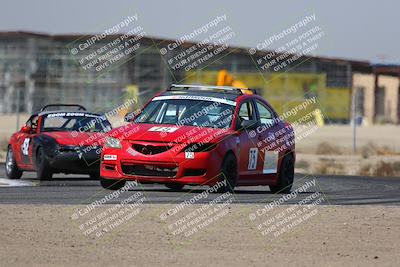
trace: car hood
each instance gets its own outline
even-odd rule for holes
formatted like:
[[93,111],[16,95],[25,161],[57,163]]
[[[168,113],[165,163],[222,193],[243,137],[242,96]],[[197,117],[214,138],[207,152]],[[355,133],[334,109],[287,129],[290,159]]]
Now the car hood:
[[102,146],[104,142],[104,139],[105,133],[96,132],[90,133],[92,132],[76,132],[66,131],[60,132],[62,131],[58,132],[45,132],[42,134],[49,136],[53,138],[58,142],[56,143],[63,145],[86,146],[93,145],[98,146]]
[[218,139],[231,133],[231,130],[227,129],[207,128],[203,127],[189,126],[163,125],[157,124],[134,124],[132,123],[113,130],[108,134],[111,136],[116,137],[121,140],[133,141],[158,142],[185,143],[210,142],[216,139]]

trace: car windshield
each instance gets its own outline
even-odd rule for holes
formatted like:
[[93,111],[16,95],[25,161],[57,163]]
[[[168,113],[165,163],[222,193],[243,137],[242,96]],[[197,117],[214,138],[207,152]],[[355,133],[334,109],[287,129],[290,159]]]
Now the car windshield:
[[235,105],[233,101],[223,101],[223,98],[218,101],[211,101],[187,99],[168,99],[168,97],[164,98],[162,96],[154,98],[152,102],[151,101],[134,121],[136,123],[163,124],[172,124],[180,126],[184,125],[217,128],[229,128],[231,124]]
[[43,116],[43,124],[42,131],[66,131],[89,132],[107,132],[111,129],[111,125],[105,117],[92,114],[82,113],[71,113],[65,112],[63,113],[54,113],[48,114]]

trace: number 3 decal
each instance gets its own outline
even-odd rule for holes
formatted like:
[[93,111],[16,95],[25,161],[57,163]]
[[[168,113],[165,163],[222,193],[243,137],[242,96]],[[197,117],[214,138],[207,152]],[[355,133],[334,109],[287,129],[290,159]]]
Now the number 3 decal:
[[250,148],[249,153],[249,159],[248,166],[248,170],[255,170],[257,166],[257,160],[258,152],[258,148]]
[[23,155],[28,155],[29,148],[30,138],[25,138],[22,146],[22,151]]

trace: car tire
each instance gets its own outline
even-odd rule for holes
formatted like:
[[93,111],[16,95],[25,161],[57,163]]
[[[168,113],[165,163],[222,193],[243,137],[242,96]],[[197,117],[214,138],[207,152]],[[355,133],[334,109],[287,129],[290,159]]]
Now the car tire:
[[20,179],[23,173],[18,167],[16,162],[12,148],[9,146],[7,151],[6,162],[6,176],[10,179]]
[[39,147],[37,151],[36,158],[36,166],[37,178],[40,180],[51,180],[53,175],[53,173],[48,161],[44,153],[44,151],[42,147]]
[[272,193],[290,193],[294,178],[294,158],[290,153],[283,158],[280,168],[280,171],[279,171],[277,184],[273,186],[269,186]]
[[237,163],[236,157],[232,154],[228,154],[225,158],[222,164],[221,169],[220,181],[226,181],[226,185],[222,187],[218,188],[218,192],[222,193],[229,192],[234,192],[234,188],[236,185],[237,178],[238,174]]
[[165,184],[166,187],[170,189],[175,191],[179,191],[183,189],[185,185],[181,184],[172,183],[169,183]]
[[124,180],[106,179],[107,178],[100,177],[100,183],[103,188],[111,190],[118,190],[122,188],[125,185],[126,181]]

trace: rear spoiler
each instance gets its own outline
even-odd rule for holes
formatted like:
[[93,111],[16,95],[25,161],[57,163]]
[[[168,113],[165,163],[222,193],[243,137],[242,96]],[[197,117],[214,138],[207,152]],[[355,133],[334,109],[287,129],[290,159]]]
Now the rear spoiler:
[[40,112],[47,110],[48,108],[55,107],[76,107],[78,111],[79,110],[82,110],[86,111],[86,108],[81,105],[77,104],[48,104],[50,105],[45,105],[45,106],[41,108]]

